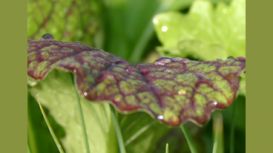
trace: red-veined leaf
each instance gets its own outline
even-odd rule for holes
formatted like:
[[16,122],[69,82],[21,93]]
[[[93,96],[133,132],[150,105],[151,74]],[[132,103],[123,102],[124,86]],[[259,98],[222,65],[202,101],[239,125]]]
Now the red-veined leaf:
[[170,125],[178,125],[187,121],[191,121],[197,124],[204,124],[209,118],[212,111],[216,109],[222,109],[230,105],[235,98],[239,85],[239,77],[245,66],[245,59],[242,57],[211,61],[197,61],[181,58],[161,58],[150,64],[145,64],[131,65],[126,61],[112,55],[102,50],[96,49],[77,43],[57,42],[49,37],[37,41],[29,40],[28,59],[28,75],[37,80],[43,80],[50,71],[55,68],[71,72],[75,75],[75,82],[81,94],[91,101],[102,102],[107,101],[112,103],[120,112],[129,112],[139,110],[143,110],[147,112],[157,119]]

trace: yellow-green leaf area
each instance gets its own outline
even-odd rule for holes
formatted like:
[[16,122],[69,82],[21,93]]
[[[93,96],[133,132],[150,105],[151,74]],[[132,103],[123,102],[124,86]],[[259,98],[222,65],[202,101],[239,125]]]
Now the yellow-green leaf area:
[[195,93],[194,98],[196,105],[196,111],[195,109],[196,113],[197,116],[202,116],[204,112],[204,109],[205,105],[207,102],[206,98],[202,95],[200,94],[196,94]]
[[129,104],[134,105],[136,105],[138,102],[135,96],[134,95],[130,95],[125,97],[125,101]]
[[140,99],[142,103],[147,104],[151,103],[156,102],[155,98],[154,97],[150,92],[140,92],[142,93],[138,93],[137,95]]
[[234,73],[239,72],[237,71],[241,68],[238,66],[222,66],[224,67],[220,67],[218,71],[223,75],[228,75],[226,74]]
[[216,70],[216,67],[214,65],[204,64],[198,64],[192,67],[189,67],[189,70],[192,71],[203,71],[201,72],[206,73]]
[[164,120],[167,120],[175,123],[179,121],[179,118],[177,117],[179,113],[179,112],[174,111],[173,109],[167,108],[164,110],[163,116]]
[[120,84],[120,88],[122,92],[122,93],[126,94],[130,94],[135,92],[136,90],[134,86],[131,86],[134,84],[132,84],[128,81],[121,81]]
[[189,13],[185,14],[178,12],[170,12],[162,13],[154,17],[153,22],[156,32],[162,44],[157,50],[163,55],[184,57],[189,56],[200,59],[209,60],[220,58],[226,58],[229,56],[244,56],[245,54],[245,0],[233,0],[230,4],[222,3],[221,2],[214,6],[209,0],[195,0],[190,9]]
[[167,80],[160,79],[156,80],[153,82],[155,87],[161,90],[162,91],[169,92],[173,91],[173,89],[176,85],[177,84],[173,81],[171,80]]
[[180,74],[179,73],[176,77],[176,81],[179,83],[183,83],[192,85],[193,82],[194,84],[197,80],[197,77],[192,73],[188,72],[190,73]]

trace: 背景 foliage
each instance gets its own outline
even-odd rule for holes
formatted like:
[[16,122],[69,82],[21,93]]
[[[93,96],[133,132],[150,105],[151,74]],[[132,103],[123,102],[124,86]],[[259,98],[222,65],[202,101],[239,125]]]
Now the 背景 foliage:
[[144,110],[159,120],[171,125],[178,125],[187,121],[192,121],[198,124],[203,124],[208,120],[212,111],[218,108],[224,108],[231,104],[235,97],[239,86],[239,77],[245,66],[245,58],[230,58],[226,60],[204,61],[193,61],[181,58],[161,58],[152,64],[140,64],[133,66],[127,62],[108,53],[101,50],[90,48],[79,43],[67,43],[55,41],[51,38],[42,39],[37,41],[29,41],[28,66],[28,75],[35,79],[42,80],[52,69],[57,68],[74,73],[76,77],[75,82],[81,94],[91,101],[111,101],[121,112],[128,112],[138,110]]
[[213,60],[217,58],[221,58],[224,59],[230,56],[245,56],[245,0],[232,0],[230,4],[220,3],[215,7],[209,0],[195,0],[188,14],[184,15],[178,12],[172,12],[162,13],[153,18],[153,22],[158,36],[163,46],[159,50],[162,54],[172,56],[183,56],[181,57],[189,56],[200,59],[209,60]]
[[[28,37],[31,39],[39,39],[43,33],[52,33],[56,39],[68,41],[80,41],[100,48],[104,48],[119,56],[129,58],[129,55],[135,61],[139,61],[145,52],[144,48],[148,42],[147,41],[151,38],[153,29],[151,19],[155,14],[163,10],[168,11],[170,8],[175,10],[189,6],[191,0],[183,1],[179,2],[166,0],[159,1],[133,0],[102,0],[87,1],[85,0],[78,0],[38,1],[30,0],[28,3]],[[139,112],[137,116],[142,115],[142,121],[148,121],[137,125],[125,121],[122,125],[122,134],[130,140],[132,135],[134,137],[133,142],[125,146],[127,150],[133,153],[139,153],[138,146],[141,146],[143,152],[148,152],[156,148],[158,149],[155,144],[162,135],[160,131],[169,131],[157,123],[142,132],[137,131],[143,131],[141,125],[145,126],[150,121],[150,117]],[[29,143],[37,144],[35,147],[39,148],[38,153],[48,152],[46,147],[51,148],[55,148],[50,139],[43,141],[42,137],[37,136]],[[42,105],[49,110],[53,109],[57,110],[58,108],[48,106],[53,100],[57,103],[59,98],[51,98],[52,95],[46,95],[43,100]],[[140,119],[135,115],[120,116],[120,120],[126,119],[131,120]],[[74,130],[69,136],[76,139],[81,131]],[[34,116],[43,123],[43,118],[32,111],[28,116]],[[38,125],[33,129],[29,129],[30,133],[34,130],[43,129],[47,131],[46,127]],[[63,119],[70,117],[72,112],[66,111],[63,115]],[[133,49],[141,54],[137,57],[128,51]],[[113,141],[114,138],[105,135],[108,141]],[[31,149],[33,146],[29,146],[32,153],[36,153],[36,150]],[[63,93],[66,98],[70,99],[70,95]],[[52,114],[52,118],[58,118],[57,114]],[[61,82],[63,77],[55,78]],[[135,137],[134,132],[142,134]],[[38,88],[36,87],[29,87],[29,90]],[[43,80],[40,85],[47,84]],[[48,88],[44,88],[39,92],[43,92]],[[59,127],[54,127],[54,130],[59,130]],[[115,152],[109,146],[110,152]],[[66,127],[61,127],[65,131],[67,131]],[[64,102],[58,105],[65,105]],[[144,5],[147,9],[142,9]],[[98,110],[99,114],[103,110]],[[40,109],[36,107],[31,109]],[[94,114],[88,110],[88,113]],[[66,152],[71,151],[66,149]],[[84,105],[81,107],[88,107]],[[109,107],[107,104],[105,107]]]

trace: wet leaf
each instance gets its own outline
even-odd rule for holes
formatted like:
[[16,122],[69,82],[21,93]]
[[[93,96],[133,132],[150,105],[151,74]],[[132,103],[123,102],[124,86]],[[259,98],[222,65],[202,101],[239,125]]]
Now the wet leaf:
[[89,100],[100,102],[107,101],[112,103],[120,112],[129,112],[139,110],[145,111],[157,119],[170,125],[178,125],[187,121],[191,121],[197,124],[203,124],[208,120],[212,111],[216,109],[222,109],[230,105],[235,98],[239,85],[239,76],[245,67],[245,59],[240,57],[223,60],[207,61],[194,61],[182,58],[161,58],[151,64],[140,64],[133,66],[121,59],[101,50],[88,47],[79,43],[66,43],[57,41],[50,39],[42,39],[38,41],[29,41],[28,66],[28,75],[37,80],[41,80],[45,78],[49,71],[55,68],[71,72],[76,76],[75,82],[81,94]]
[[186,57],[188,56],[193,57],[198,59],[211,60],[218,58],[224,59],[230,56],[245,56],[245,0],[233,0],[228,4],[220,2],[215,6],[208,0],[195,0],[188,14],[182,14],[179,12],[169,12],[160,14],[154,17],[153,21],[156,32],[162,44],[159,50],[162,55]]
[[35,39],[39,38],[45,33],[49,33],[53,34],[56,39],[60,39],[68,41],[70,40],[75,41],[79,41],[88,43],[94,45],[100,45],[101,38],[99,38],[102,32],[101,26],[100,19],[101,18],[98,13],[99,8],[97,2],[93,1],[77,0],[50,0],[52,1],[43,0],[39,1],[35,0],[28,0],[28,31],[28,37]]

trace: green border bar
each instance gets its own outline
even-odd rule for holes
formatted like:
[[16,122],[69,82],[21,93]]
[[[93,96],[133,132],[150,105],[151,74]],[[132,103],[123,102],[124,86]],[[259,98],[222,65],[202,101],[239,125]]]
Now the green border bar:
[[27,140],[26,136],[27,126],[27,108],[26,69],[26,41],[27,20],[26,1],[22,0],[17,1],[5,0],[0,0],[0,36],[1,40],[0,47],[0,71],[1,69],[0,78],[0,84],[1,90],[0,95],[0,104],[1,102],[0,111],[0,153],[27,153]]
[[258,1],[252,0],[247,0],[247,76],[247,104],[246,131],[247,144],[246,153],[273,153],[273,15],[273,1],[267,0],[262,0]]

